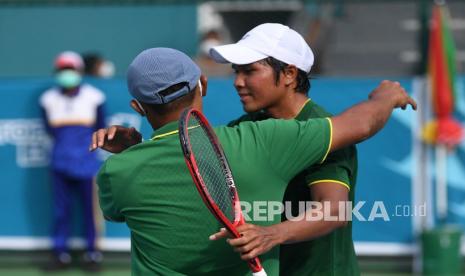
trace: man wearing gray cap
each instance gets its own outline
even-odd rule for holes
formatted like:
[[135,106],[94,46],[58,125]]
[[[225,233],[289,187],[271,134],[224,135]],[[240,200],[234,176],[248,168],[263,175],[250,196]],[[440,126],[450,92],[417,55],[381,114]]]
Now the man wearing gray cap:
[[[145,116],[155,131],[149,141],[140,142],[140,137],[131,137],[133,146],[109,158],[100,169],[98,180],[100,205],[105,218],[114,221],[126,222],[131,231],[132,270],[134,275],[246,275],[250,273],[246,263],[223,241],[208,241],[206,237],[220,227],[203,203],[196,190],[184,161],[177,131],[180,114],[186,108],[202,109],[202,98],[206,93],[207,84],[199,69],[190,58],[177,50],[165,48],[154,48],[143,51],[135,58],[128,70],[128,87],[132,96],[131,106],[141,115]],[[397,83],[385,82],[370,95],[370,99],[350,109],[338,116],[299,122],[295,120],[267,120],[260,122],[245,122],[233,127],[219,127],[215,129],[230,163],[242,201],[251,203],[259,199],[280,202],[288,181],[304,168],[325,159],[327,153],[372,136],[384,125],[394,108],[411,105],[416,109],[416,104]],[[101,147],[107,149],[121,142],[116,133],[103,129],[94,135],[91,150]],[[269,275],[277,275],[279,271],[278,250],[275,248],[261,256],[263,266]],[[279,222],[279,216],[266,221],[251,221],[262,226],[269,226]],[[127,142],[126,136],[121,139]]]
[[[233,126],[245,121],[258,121],[270,118],[295,119],[300,121],[332,115],[308,98],[308,92],[310,87],[309,74],[314,61],[314,54],[302,36],[288,27],[280,24],[266,23],[249,30],[238,43],[213,47],[210,51],[211,58],[220,63],[232,63],[236,76],[234,84],[246,114],[229,124]],[[269,239],[270,231],[256,227],[247,226],[251,241],[265,239],[271,242],[258,243],[254,249],[256,254],[261,254],[271,247],[280,245],[280,275],[359,275],[359,271],[352,239],[352,222],[343,220],[333,221],[322,218],[308,223],[305,236],[301,237],[306,242],[294,243],[287,239]],[[283,202],[290,202],[292,217],[299,215],[299,202],[321,202],[325,212],[340,218],[340,203],[352,202],[354,198],[357,170],[357,155],[355,144],[330,154],[324,163],[315,165],[298,174],[289,184],[284,195]],[[246,246],[250,247],[249,242],[243,241],[235,245],[239,248]],[[220,233],[217,238],[225,235]],[[281,240],[281,243],[273,242]]]

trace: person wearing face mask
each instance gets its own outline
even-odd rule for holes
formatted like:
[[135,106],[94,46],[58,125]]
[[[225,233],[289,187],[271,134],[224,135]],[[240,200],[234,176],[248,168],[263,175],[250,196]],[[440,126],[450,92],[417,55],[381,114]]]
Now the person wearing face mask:
[[82,82],[84,63],[80,55],[74,52],[68,51],[59,54],[54,61],[55,77],[56,85],[44,92],[40,98],[40,105],[43,115],[45,127],[53,142],[50,161],[50,167],[52,184],[53,212],[52,216],[53,228],[52,234],[53,252],[51,261],[43,268],[49,270],[66,269],[71,263],[71,257],[67,243],[71,231],[72,219],[72,203],[73,193],[77,193],[81,202],[86,246],[83,258],[84,268],[88,270],[98,270],[103,257],[96,247],[96,227],[94,209],[94,190],[93,179],[100,165],[95,154],[88,151],[88,145],[91,140],[92,133],[97,129],[104,127],[104,108],[105,96],[103,92],[92,86]]

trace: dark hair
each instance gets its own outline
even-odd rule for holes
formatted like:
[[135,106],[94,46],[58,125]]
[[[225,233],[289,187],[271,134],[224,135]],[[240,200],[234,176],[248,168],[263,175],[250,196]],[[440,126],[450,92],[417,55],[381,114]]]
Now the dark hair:
[[[190,91],[186,94],[168,103],[164,104],[148,104],[150,109],[154,111],[154,113],[161,114],[165,114],[177,110],[181,109],[186,108],[191,105],[195,95],[194,91],[195,91],[196,86],[190,89]],[[181,83],[175,84],[159,92],[159,94],[166,96],[171,94],[181,89],[189,83],[183,82]]]
[[[289,64],[287,64],[272,57],[268,57],[260,61],[263,65],[263,63],[267,64],[273,69],[275,77],[275,83],[277,84],[279,83],[279,79],[281,72],[285,72],[284,71],[288,65]],[[296,89],[295,87],[296,92],[301,93],[307,95],[309,91],[311,86],[310,82],[310,78],[308,74],[304,71],[300,69],[298,69],[298,73],[296,78],[297,84]]]

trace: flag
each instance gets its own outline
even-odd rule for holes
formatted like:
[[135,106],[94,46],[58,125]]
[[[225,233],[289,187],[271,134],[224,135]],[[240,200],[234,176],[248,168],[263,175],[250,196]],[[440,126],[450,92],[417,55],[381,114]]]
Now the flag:
[[455,48],[449,24],[449,13],[444,5],[434,5],[432,15],[429,37],[428,64],[428,75],[431,85],[433,109],[436,119],[437,125],[435,142],[439,144],[445,144],[449,146],[455,146],[461,142],[462,136],[462,127],[452,116],[454,111],[455,103],[455,85],[456,65]]

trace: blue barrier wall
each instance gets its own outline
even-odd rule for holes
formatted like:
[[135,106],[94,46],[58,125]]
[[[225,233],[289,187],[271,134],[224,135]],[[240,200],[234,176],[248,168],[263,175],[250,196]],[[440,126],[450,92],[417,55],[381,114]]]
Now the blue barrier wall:
[[[52,79],[36,78],[25,79],[0,79],[0,94],[2,98],[0,105],[0,152],[1,172],[0,215],[5,223],[0,224],[0,239],[16,237],[41,238],[48,236],[50,228],[50,195],[49,178],[46,167],[49,142],[42,128],[37,103],[40,93],[52,84]],[[359,210],[364,219],[368,219],[371,213],[379,216],[370,221],[354,218],[354,239],[358,242],[378,242],[410,245],[414,239],[412,225],[414,208],[419,208],[412,205],[412,179],[414,164],[412,153],[412,135],[411,130],[414,112],[410,110],[404,111],[396,110],[387,125],[376,137],[358,145],[359,155],[359,174],[356,191],[356,203],[365,202]],[[381,79],[322,79],[312,80],[311,98],[336,114],[355,103],[366,99],[370,91],[376,87]],[[89,81],[104,91],[107,97],[108,124],[122,124],[135,126],[142,130],[145,137],[149,137],[151,131],[147,123],[131,110],[128,103],[130,99],[123,79]],[[208,95],[205,99],[205,113],[214,125],[223,124],[240,115],[242,110],[231,79],[210,79]],[[465,148],[462,144],[456,154],[451,156],[449,171],[450,177],[449,190],[451,194],[450,221],[465,224],[465,213],[463,209],[465,197],[465,189],[463,181]],[[128,238],[128,231],[123,224],[106,223],[105,238]],[[410,206],[411,210],[410,215],[403,214],[396,206]],[[407,90],[411,89],[412,79],[402,79],[402,84]],[[461,115],[465,114],[463,103],[458,108]],[[382,217],[384,210],[388,216],[389,222]],[[383,206],[377,205],[376,201],[381,201]],[[79,223],[79,219],[75,219],[75,226]],[[101,157],[105,158],[105,153],[101,152]]]

